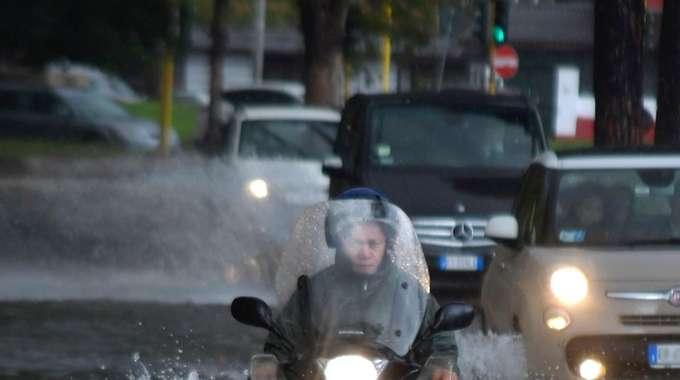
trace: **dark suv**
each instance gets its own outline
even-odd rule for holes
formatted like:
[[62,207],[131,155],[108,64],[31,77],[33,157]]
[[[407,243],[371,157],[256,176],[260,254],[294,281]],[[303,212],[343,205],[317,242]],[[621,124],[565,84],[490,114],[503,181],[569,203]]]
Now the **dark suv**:
[[513,94],[492,95],[470,90],[447,90],[436,93],[372,95],[358,95],[347,101],[334,149],[340,160],[326,162],[323,171],[330,176],[330,197],[349,187],[366,186],[378,189],[407,212],[412,219],[426,254],[434,291],[463,290],[478,290],[490,259],[493,242],[485,237],[485,227],[490,215],[510,212],[513,198],[518,192],[522,173],[535,156],[546,149],[546,140],[537,111],[524,96]]

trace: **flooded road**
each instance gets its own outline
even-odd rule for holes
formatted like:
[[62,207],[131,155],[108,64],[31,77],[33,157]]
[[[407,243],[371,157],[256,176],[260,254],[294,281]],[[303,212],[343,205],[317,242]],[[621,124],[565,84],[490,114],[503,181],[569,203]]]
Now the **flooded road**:
[[[228,303],[238,295],[255,295],[276,306],[270,281],[277,253],[290,232],[291,222],[304,206],[322,200],[324,195],[308,186],[304,191],[297,190],[305,183],[280,168],[249,166],[232,167],[220,161],[191,157],[177,157],[163,161],[129,158],[91,162],[33,161],[0,178],[0,234],[2,241],[0,260],[0,379],[244,379],[248,358],[264,344],[265,332],[237,324],[228,313]],[[458,335],[464,379],[522,379],[523,355],[517,337],[484,337],[474,326]],[[252,199],[244,188],[248,180],[265,177],[269,181],[273,194],[266,200]],[[315,182],[317,173],[308,171],[310,183]]]
[[188,379],[192,373],[206,379],[241,379],[251,352],[256,352],[265,336],[261,331],[241,328],[228,314],[228,306],[222,305],[139,303],[101,301],[17,302],[0,303],[0,378],[31,379],[144,379],[144,368],[152,379]]

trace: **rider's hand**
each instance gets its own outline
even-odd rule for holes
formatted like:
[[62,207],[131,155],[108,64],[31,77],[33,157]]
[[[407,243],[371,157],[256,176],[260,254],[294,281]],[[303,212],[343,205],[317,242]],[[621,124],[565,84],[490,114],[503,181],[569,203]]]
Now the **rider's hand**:
[[458,380],[458,377],[456,373],[447,369],[439,368],[435,368],[433,371],[432,376],[432,380]]

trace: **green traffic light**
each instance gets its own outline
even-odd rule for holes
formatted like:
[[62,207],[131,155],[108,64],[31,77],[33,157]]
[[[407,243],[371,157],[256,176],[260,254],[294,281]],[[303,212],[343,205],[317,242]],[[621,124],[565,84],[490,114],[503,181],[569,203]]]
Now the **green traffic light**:
[[501,44],[505,43],[506,35],[506,34],[503,28],[497,25],[495,25],[492,30],[492,37],[493,39],[496,44]]

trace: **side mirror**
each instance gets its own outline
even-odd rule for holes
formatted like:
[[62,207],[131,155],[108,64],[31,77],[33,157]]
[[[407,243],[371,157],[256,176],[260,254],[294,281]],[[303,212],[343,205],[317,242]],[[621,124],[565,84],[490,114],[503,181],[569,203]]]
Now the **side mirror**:
[[244,324],[262,328],[272,331],[274,324],[271,309],[265,302],[258,298],[254,297],[236,297],[231,304],[231,314],[236,320]]
[[333,155],[323,160],[322,167],[322,172],[329,176],[336,176],[342,173],[343,166],[341,158],[337,156]]
[[486,237],[501,243],[508,243],[515,242],[518,237],[518,223],[516,218],[511,215],[498,215],[500,216],[495,216],[490,219],[486,227],[485,232]]
[[471,305],[463,303],[453,303],[441,307],[436,313],[434,322],[430,328],[432,334],[445,331],[450,331],[459,330],[468,327],[474,319],[475,313],[474,309]]

